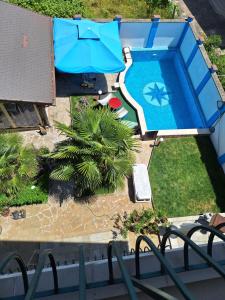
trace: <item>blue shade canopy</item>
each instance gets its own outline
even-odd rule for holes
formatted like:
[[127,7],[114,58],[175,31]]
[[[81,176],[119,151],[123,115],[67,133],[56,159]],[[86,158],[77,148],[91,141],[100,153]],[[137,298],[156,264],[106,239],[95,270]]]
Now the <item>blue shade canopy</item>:
[[119,72],[125,69],[122,53],[122,48],[119,33],[117,21],[106,23],[98,23],[88,20],[75,20],[58,18],[54,18],[54,42],[55,66],[59,71],[67,73],[114,73]]

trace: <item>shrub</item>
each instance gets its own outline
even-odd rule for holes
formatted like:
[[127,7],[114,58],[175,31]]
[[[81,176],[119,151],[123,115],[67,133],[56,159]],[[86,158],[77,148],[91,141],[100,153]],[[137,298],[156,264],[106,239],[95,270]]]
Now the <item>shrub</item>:
[[17,134],[0,134],[0,193],[5,194],[8,198],[12,198],[19,192],[22,187],[28,183],[30,179],[34,178],[38,172],[38,164],[36,158],[36,154],[35,150],[31,147],[24,147],[22,144],[22,137]]
[[[15,134],[9,133],[7,134],[0,134],[0,207],[21,205],[26,204],[39,203],[46,202],[48,195],[48,183],[49,173],[46,162],[39,156],[48,152],[46,149],[36,150],[30,146],[23,146],[22,136]],[[32,185],[36,185],[34,189],[30,189]]]
[[205,47],[207,51],[210,51],[215,49],[216,48],[220,47],[222,43],[222,39],[220,35],[212,35],[208,36],[205,43]]
[[14,199],[10,200],[10,206],[19,206],[33,204],[38,204],[47,202],[48,198],[48,191],[44,190],[39,186],[31,185],[32,184],[28,185],[21,190]]
[[216,65],[218,69],[218,71],[217,73],[222,84],[224,89],[225,89],[225,55],[220,55],[216,52],[216,48],[218,48],[221,46],[222,40],[221,36],[219,35],[211,35],[206,39],[205,46],[205,47],[208,52],[209,57],[212,63]]
[[125,212],[122,216],[118,214],[115,220],[115,224],[114,227],[119,230],[121,235],[125,238],[127,237],[128,233],[129,232],[133,232],[136,234],[159,234],[160,228],[161,227],[167,227],[169,224],[167,218],[159,212],[158,214],[152,209],[144,209],[141,211],[133,210],[129,215]]
[[9,2],[17,5],[31,10],[51,17],[63,17],[65,18],[72,17],[76,14],[85,14],[85,6],[82,0],[9,0]]

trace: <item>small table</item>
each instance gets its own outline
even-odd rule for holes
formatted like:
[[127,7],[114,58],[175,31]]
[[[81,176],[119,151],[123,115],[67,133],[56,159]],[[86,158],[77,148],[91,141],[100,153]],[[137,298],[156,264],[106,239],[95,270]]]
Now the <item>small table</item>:
[[111,98],[108,103],[109,107],[113,109],[117,109],[122,106],[122,101],[118,98],[114,97],[116,98]]

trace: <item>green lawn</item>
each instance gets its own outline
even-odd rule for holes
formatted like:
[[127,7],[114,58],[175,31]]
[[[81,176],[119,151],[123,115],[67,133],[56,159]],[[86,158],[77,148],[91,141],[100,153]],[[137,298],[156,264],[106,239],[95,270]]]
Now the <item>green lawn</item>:
[[186,137],[182,138],[168,138],[155,149],[149,165],[149,172],[153,195],[154,204],[156,208],[163,211],[168,217],[194,215],[204,212],[212,212],[225,211],[225,177],[223,172],[217,161],[216,153],[208,137]]

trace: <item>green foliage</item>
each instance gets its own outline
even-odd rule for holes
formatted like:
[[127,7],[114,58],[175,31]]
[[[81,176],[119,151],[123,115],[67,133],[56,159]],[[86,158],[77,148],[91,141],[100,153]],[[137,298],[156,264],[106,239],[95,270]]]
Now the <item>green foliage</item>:
[[76,14],[80,14],[85,15],[85,6],[82,0],[9,0],[9,2],[20,6],[34,11],[48,16],[55,17],[62,17],[66,18],[68,17],[72,17]]
[[[9,133],[9,134],[0,134],[0,207],[9,206],[17,206],[27,204],[39,203],[46,202],[48,197],[48,171],[43,169],[44,165],[44,160],[39,158],[40,154],[47,153],[49,152],[44,148],[38,151],[31,147],[24,147],[22,143],[22,139],[21,135]],[[37,176],[41,170],[43,172],[42,176]]]
[[93,193],[100,188],[105,187],[113,190],[123,185],[125,177],[131,174],[132,165],[134,161],[133,151],[137,150],[137,141],[132,137],[133,131],[123,122],[116,120],[116,115],[107,109],[97,109],[89,106],[71,113],[72,117],[72,126],[67,126],[61,123],[57,123],[57,128],[69,138],[58,144],[54,152],[45,156],[51,158],[55,163],[55,167],[51,174],[52,179],[65,181],[74,180],[78,196],[89,192]]
[[[173,12],[173,4],[166,0],[157,1],[159,5],[152,8],[149,3],[145,0],[122,0],[124,1],[118,0],[83,0],[87,8],[86,16],[92,18],[112,18],[116,15],[121,15],[125,18],[150,18],[154,14],[160,14],[162,18],[172,18]],[[163,5],[168,2],[170,3],[167,5]]]
[[168,7],[170,3],[169,0],[145,0],[147,6],[147,10],[149,14],[153,14],[156,8],[164,8]]
[[218,69],[218,71],[217,73],[222,84],[224,89],[225,89],[225,55],[219,55],[216,49],[220,47],[222,42],[222,39],[220,35],[210,35],[206,40],[205,47],[208,52],[209,57],[212,63],[216,65]]
[[157,214],[153,209],[144,209],[141,211],[133,210],[129,215],[125,212],[122,217],[119,213],[115,219],[115,222],[114,227],[119,230],[121,235],[125,238],[127,237],[128,233],[129,232],[133,232],[136,234],[158,234],[160,230],[160,227],[167,227],[169,224],[167,218],[160,213]]
[[0,137],[0,193],[4,194],[10,198],[15,196],[19,191],[29,180],[37,175],[38,169],[38,164],[36,158],[36,154],[33,148],[29,147],[22,147],[22,139],[20,135],[14,134],[1,134]]
[[154,200],[154,204],[155,208],[165,212],[167,216],[172,217],[195,215],[206,212],[213,212],[224,211],[225,207],[224,201],[225,197],[225,177],[222,170],[217,161],[217,156],[210,140],[208,137],[183,137],[181,138],[168,139],[155,149],[152,156],[149,167],[149,173]]
[[222,43],[222,39],[220,35],[212,35],[208,36],[205,43],[205,47],[207,51],[210,51],[215,49],[216,48],[220,47]]
[[8,2],[12,3],[37,12],[46,15],[53,17],[72,17],[76,14],[81,14],[85,17],[92,18],[112,18],[116,15],[121,15],[125,18],[149,18],[153,14],[160,14],[162,18],[173,18],[173,5],[167,0],[122,0],[124,1],[118,0],[8,0]]

